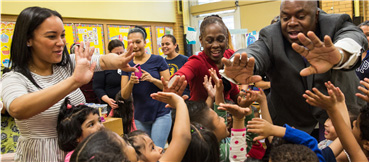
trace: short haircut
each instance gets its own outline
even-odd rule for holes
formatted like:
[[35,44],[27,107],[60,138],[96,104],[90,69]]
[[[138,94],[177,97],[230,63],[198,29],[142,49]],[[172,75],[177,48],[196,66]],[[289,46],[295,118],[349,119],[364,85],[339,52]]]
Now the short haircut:
[[362,26],[369,26],[369,21],[367,21],[369,20],[365,21],[357,26],[360,28]]
[[362,108],[360,112],[359,117],[357,122],[359,122],[359,124],[357,124],[360,129],[360,136],[362,140],[366,140],[369,141],[369,106],[368,104]]
[[270,156],[270,160],[273,162],[319,162],[319,160],[316,154],[309,148],[303,145],[297,144],[284,144],[273,148],[271,151]]

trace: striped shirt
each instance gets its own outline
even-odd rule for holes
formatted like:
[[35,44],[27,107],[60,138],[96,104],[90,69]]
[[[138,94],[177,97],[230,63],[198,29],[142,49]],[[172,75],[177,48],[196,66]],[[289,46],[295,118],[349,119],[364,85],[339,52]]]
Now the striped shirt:
[[[56,132],[57,119],[60,107],[65,99],[63,98],[51,107],[44,111],[30,118],[22,120],[15,119],[15,120],[20,132],[20,136],[18,142],[15,157],[14,156],[15,161],[28,162],[60,162],[64,161],[65,154],[66,153],[59,149],[57,141],[57,130]],[[8,109],[12,101],[21,96],[30,93],[39,91],[40,89],[35,86],[30,80],[20,73],[12,71],[3,75],[3,79],[2,92],[1,96],[7,109]],[[32,76],[41,88],[47,88],[60,82],[71,76],[71,71],[69,66],[63,67],[53,65],[53,74],[48,76],[41,76],[31,72]],[[73,105],[76,105],[80,103],[85,103],[85,98],[79,88],[68,95]],[[93,56],[90,62],[98,62],[95,71],[101,71],[99,64],[99,56]],[[71,64],[75,67],[74,55],[71,55]]]

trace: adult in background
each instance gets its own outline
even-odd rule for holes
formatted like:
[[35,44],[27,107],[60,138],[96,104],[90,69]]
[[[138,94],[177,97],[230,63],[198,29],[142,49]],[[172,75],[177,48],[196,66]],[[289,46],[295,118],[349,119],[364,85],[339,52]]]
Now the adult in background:
[[11,46],[11,71],[3,75],[2,98],[9,114],[14,118],[20,132],[14,159],[21,162],[60,162],[64,161],[65,153],[58,147],[56,125],[57,127],[57,119],[60,107],[66,96],[70,97],[72,105],[77,105],[81,103],[85,103],[85,99],[79,87],[89,82],[93,75],[94,71],[106,70],[119,68],[125,71],[135,71],[136,69],[129,66],[128,63],[134,56],[132,53],[132,43],[129,44],[127,53],[119,56],[112,53],[105,55],[93,55],[94,48],[90,48],[88,41],[86,48],[82,43],[80,48],[76,47],[75,54],[68,55],[66,47],[65,31],[61,15],[57,12],[46,8],[34,7],[30,7],[23,10],[17,18]]
[[166,104],[151,98],[150,94],[163,90],[163,85],[161,79],[162,76],[164,81],[168,81],[170,76],[168,66],[163,57],[157,55],[145,53],[146,38],[147,36],[145,29],[137,25],[135,28],[131,29],[128,34],[128,39],[133,41],[133,52],[135,52],[135,57],[129,64],[132,66],[140,64],[142,71],[142,75],[140,79],[134,73],[122,72],[121,83],[121,94],[123,99],[129,99],[132,93],[133,98],[134,112],[134,120],[137,129],[145,131],[152,139],[155,145],[164,148],[166,142],[169,134],[172,122],[171,116],[169,108],[165,108]]
[[306,90],[310,90],[315,87],[326,94],[328,94],[323,82],[330,81],[341,88],[345,95],[347,104],[360,105],[364,105],[364,101],[358,100],[355,96],[359,82],[353,69],[359,66],[359,57],[364,49],[368,46],[367,40],[360,29],[353,24],[349,15],[345,14],[327,14],[323,11],[317,8],[317,1],[298,1],[282,0],[280,8],[280,22],[267,26],[260,31],[260,36],[258,40],[245,49],[238,50],[230,60],[223,58],[225,65],[225,74],[230,80],[234,79],[234,82],[245,84],[257,82],[261,80],[259,74],[266,73],[271,82],[271,90],[268,100],[268,105],[273,122],[278,125],[288,124],[311,134],[318,121],[323,124],[327,117],[326,112],[320,108],[314,107],[308,104],[302,96]]
[[[115,99],[116,94],[120,91],[121,87],[121,71],[120,69],[118,70],[107,70],[99,72],[95,72],[94,74],[93,81],[93,89],[98,98],[99,100],[100,98],[101,103],[108,104],[108,115],[111,110],[111,109],[115,109],[119,106],[118,105],[114,99]],[[117,39],[115,39],[110,41],[108,45],[108,49],[109,53],[114,53],[120,55],[124,53],[125,48],[123,42]]]
[[[369,78],[369,48],[368,49],[364,52],[362,53],[361,58],[362,61],[360,67],[359,67],[355,70],[357,75],[358,76],[360,80],[364,80],[364,78]],[[366,37],[369,43],[369,21],[366,21],[362,23],[357,26],[362,30]],[[369,47],[369,44],[368,46]]]
[[[161,47],[164,54],[165,56],[166,54],[165,60],[167,63],[169,67],[169,71],[171,76],[176,72],[187,62],[188,58],[187,56],[179,54],[179,47],[177,43],[176,39],[173,35],[169,34],[164,34],[166,35],[162,36]],[[183,93],[183,95],[186,95],[190,97],[190,91],[188,86],[187,86]]]

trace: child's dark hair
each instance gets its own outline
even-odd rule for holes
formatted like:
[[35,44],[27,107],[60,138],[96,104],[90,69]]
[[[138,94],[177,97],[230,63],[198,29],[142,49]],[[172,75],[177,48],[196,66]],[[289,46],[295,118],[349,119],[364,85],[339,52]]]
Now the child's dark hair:
[[[167,37],[171,38],[173,44],[174,46],[177,42],[176,39],[173,35],[169,34],[164,34],[166,35],[162,36],[162,38]],[[175,53],[176,51],[178,54],[179,50],[179,46],[178,43],[175,49]]]
[[356,119],[357,121],[357,118],[360,113],[360,111],[362,107],[358,106],[360,105],[354,104],[347,104],[348,111],[350,120],[351,128],[352,130],[353,126],[353,123]]
[[[141,130],[136,130],[132,132],[131,131],[128,135],[127,133],[125,139],[132,145],[135,150],[137,155],[139,159],[145,161],[143,162],[148,162],[148,159],[142,154],[141,149],[145,149],[145,148],[144,144],[140,144],[138,143],[138,139],[141,139],[139,136],[144,136],[144,135],[149,137],[149,135],[145,132]],[[143,138],[142,139],[142,141],[146,141]]]
[[108,45],[108,51],[111,52],[114,48],[122,46],[124,50],[125,48],[125,47],[122,41],[121,41],[117,39],[113,39],[115,40],[111,40]]
[[319,162],[319,160],[316,154],[309,148],[303,145],[297,144],[284,144],[273,148],[270,153],[270,160],[273,162]]
[[[82,134],[82,129],[81,127],[83,123],[86,119],[89,114],[98,114],[98,110],[87,106],[85,105],[79,105],[75,106],[71,105],[69,98],[67,97],[61,107],[59,112],[57,124],[57,129],[56,127],[58,138],[58,142],[59,148],[63,150],[64,151],[70,151],[74,150],[77,146],[78,144],[77,140]],[[69,106],[71,108],[68,108],[68,104]]]
[[73,153],[70,160],[72,162],[130,162],[124,152],[123,145],[119,140],[114,132],[104,129],[90,135],[79,144]]
[[[203,35],[205,32],[206,27],[210,25],[211,24],[218,24],[224,29],[222,30],[226,33],[224,33],[227,39],[228,33],[228,29],[222,20],[222,18],[218,15],[212,15],[205,17],[203,21],[200,26],[200,37],[203,37]],[[227,41],[226,41],[227,43],[229,42]]]
[[364,106],[361,110],[358,118],[357,123],[359,122],[359,124],[357,124],[359,127],[361,134],[360,132],[360,136],[362,140],[367,140],[368,142],[369,138],[369,106],[368,104]]
[[135,26],[135,27],[129,30],[128,35],[130,35],[132,33],[141,33],[143,37],[144,41],[145,39],[146,41],[147,35],[145,28],[144,28],[140,26]]
[[130,133],[130,132],[132,128],[133,114],[132,101],[132,97],[131,97],[128,99],[123,99],[121,95],[121,91],[120,91],[116,94],[115,99],[116,103],[117,101],[118,107],[119,108],[114,109],[113,112],[113,117],[122,118],[123,128],[124,133],[126,134]]
[[[210,108],[209,107],[204,101],[192,101],[188,100],[184,102],[186,103],[189,113],[190,121],[192,123],[198,123],[205,127],[209,130],[214,131],[215,129],[215,127],[212,121],[207,115],[209,115]],[[173,125],[175,120],[176,112],[176,110],[174,109],[171,114],[172,118],[172,128],[170,133],[168,137],[168,143],[170,143],[172,138]]]
[[219,155],[220,157],[219,144],[219,143],[214,133],[201,125],[197,123],[192,123],[191,126],[191,141],[185,154],[182,160],[182,162],[219,162],[220,160]]

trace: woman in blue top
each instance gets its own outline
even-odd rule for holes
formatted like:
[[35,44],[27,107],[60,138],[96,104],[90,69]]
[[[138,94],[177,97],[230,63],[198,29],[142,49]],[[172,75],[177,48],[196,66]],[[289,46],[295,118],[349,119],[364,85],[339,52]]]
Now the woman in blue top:
[[165,104],[161,102],[154,100],[150,97],[150,94],[163,90],[163,86],[160,79],[162,75],[167,82],[170,76],[168,66],[163,57],[156,55],[145,53],[146,37],[147,35],[144,28],[137,26],[128,32],[128,39],[133,41],[133,51],[135,54],[134,60],[128,63],[132,66],[137,64],[141,64],[142,74],[141,78],[138,78],[134,73],[122,72],[121,85],[121,94],[124,99],[128,99],[132,93],[135,108],[134,115],[135,122],[137,129],[145,131],[153,140],[154,144],[163,148],[165,144],[170,131],[172,121],[170,113],[170,109],[165,108]]

